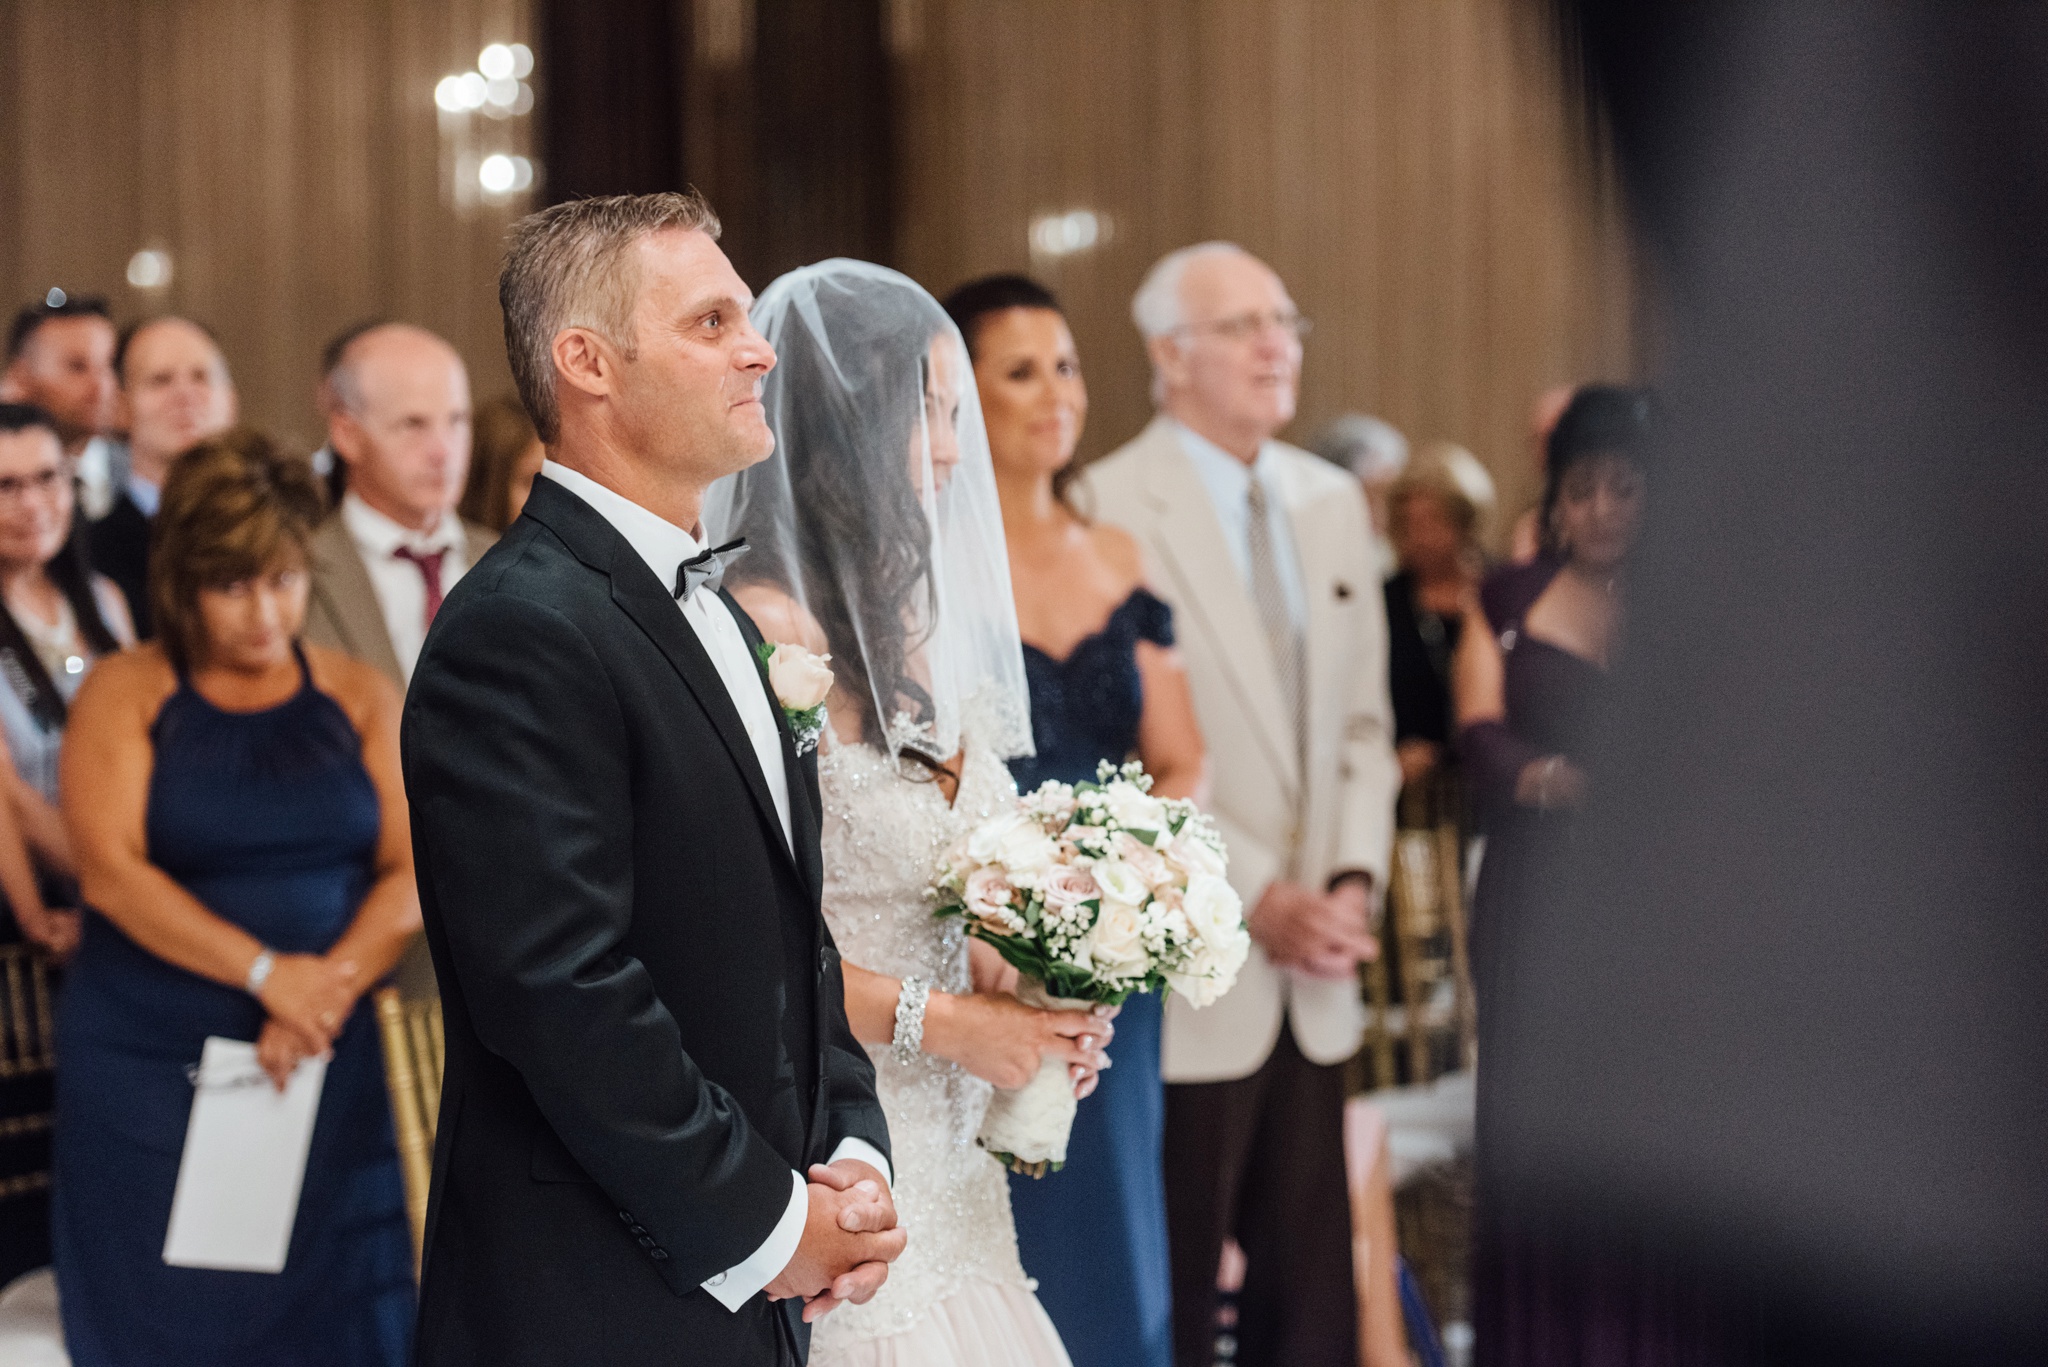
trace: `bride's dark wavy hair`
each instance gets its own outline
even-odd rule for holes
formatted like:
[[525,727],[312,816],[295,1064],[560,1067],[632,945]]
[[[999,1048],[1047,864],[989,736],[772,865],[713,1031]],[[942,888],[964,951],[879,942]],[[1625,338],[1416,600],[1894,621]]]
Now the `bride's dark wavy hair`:
[[[907,661],[923,640],[913,637],[911,622],[933,623],[936,609],[930,526],[908,471],[910,441],[923,412],[931,340],[948,325],[942,311],[901,288],[862,281],[856,306],[832,308],[829,335],[820,337],[818,316],[792,304],[787,315],[794,323],[774,339],[779,359],[763,394],[800,519],[794,528],[745,528],[755,550],[735,567],[735,579],[772,582],[792,563],[803,575],[801,599],[823,629],[840,683],[850,694],[891,714],[863,716],[862,740],[886,750],[889,717],[900,709],[919,722],[932,720],[931,694],[908,674]],[[818,291],[849,289],[845,282],[820,281]],[[778,544],[786,533],[797,540],[792,548]]]

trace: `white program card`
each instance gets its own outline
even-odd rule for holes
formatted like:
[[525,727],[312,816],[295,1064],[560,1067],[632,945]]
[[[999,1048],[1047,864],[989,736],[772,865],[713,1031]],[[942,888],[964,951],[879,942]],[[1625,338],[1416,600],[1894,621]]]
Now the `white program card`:
[[323,1057],[303,1061],[281,1093],[258,1065],[254,1043],[210,1036],[205,1042],[163,1250],[163,1261],[172,1266],[273,1273],[284,1270],[327,1064]]

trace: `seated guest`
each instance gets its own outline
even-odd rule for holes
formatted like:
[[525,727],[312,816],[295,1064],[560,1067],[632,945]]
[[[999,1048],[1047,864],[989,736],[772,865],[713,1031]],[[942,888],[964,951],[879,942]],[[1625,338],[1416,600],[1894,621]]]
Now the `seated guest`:
[[474,452],[459,512],[466,521],[502,533],[520,514],[544,459],[544,448],[522,403],[514,396],[504,396],[479,406],[474,419]]
[[0,403],[0,686],[0,734],[12,766],[0,774],[8,826],[0,835],[0,884],[21,934],[63,956],[77,941],[75,871],[70,846],[57,810],[59,754],[70,704],[93,664],[134,639],[123,596],[109,580],[91,573],[74,515],[74,493],[52,420],[33,407]]
[[[1063,498],[1088,401],[1071,332],[1054,296],[1029,278],[996,275],[958,288],[945,303],[969,348],[993,459],[1030,696],[1036,754],[1009,762],[1019,790],[1028,793],[1050,778],[1069,783],[1095,779],[1100,761],[1142,760],[1162,797],[1195,797],[1202,785],[1205,757],[1185,674],[1173,650],[1172,612],[1145,586],[1141,550],[1127,531],[1083,519]],[[1117,1065],[1078,1108],[1064,1169],[1040,1179],[1013,1175],[1010,1185],[1021,1259],[1077,1367],[1171,1367],[1171,1280],[1161,1155],[1166,1100],[1160,1073],[1161,1000],[1139,993],[1126,1000],[1117,1021]]]
[[9,331],[4,373],[0,375],[0,398],[39,407],[52,418],[66,460],[81,485],[80,501],[89,519],[103,517],[111,506],[117,476],[125,471],[126,456],[113,436],[117,392],[113,360],[119,338],[103,299],[71,296],[59,303],[39,302],[17,312]]
[[[78,696],[64,760],[64,801],[89,911],[59,1009],[65,1061],[58,1083],[53,1241],[67,1347],[77,1367],[129,1364],[309,1363],[396,1367],[408,1361],[413,1311],[412,1254],[375,1022],[363,992],[389,972],[420,921],[398,751],[399,694],[371,667],[299,640],[308,591],[307,548],[323,503],[307,464],[237,432],[186,452],[164,486],[150,576],[161,640],[101,663]],[[210,1036],[254,1042],[263,1073],[238,1084],[283,1085],[301,1061],[330,1052],[286,1266],[278,1275],[167,1266],[161,1250],[195,1088],[187,1076]]]
[[377,668],[402,689],[408,684],[428,627],[448,591],[496,539],[490,529],[465,522],[456,512],[470,461],[471,411],[466,369],[454,349],[429,331],[393,322],[369,328],[348,342],[329,381],[334,401],[329,420],[330,444],[347,469],[347,489],[336,512],[317,532],[311,546],[312,591],[306,629],[308,640],[348,652]]
[[1388,529],[1400,568],[1385,585],[1389,638],[1389,681],[1395,721],[1396,751],[1405,785],[1412,785],[1435,770],[1450,748],[1450,668],[1465,613],[1474,599],[1483,563],[1478,547],[1481,518],[1494,504],[1491,478],[1471,453],[1448,442],[1429,444],[1387,492]]
[[[96,660],[117,650],[130,631],[118,589],[89,573],[74,516],[73,484],[52,418],[31,406],[0,403],[0,736],[5,736],[0,761],[0,887],[12,924],[0,923],[0,943],[35,942],[61,959],[73,952],[80,934],[75,864],[57,810],[57,761],[69,701]],[[50,1114],[52,1079],[41,1073],[0,1079],[0,1180],[15,1192],[0,1205],[0,1280],[50,1262],[49,1197],[20,1180],[49,1171],[49,1134],[24,1123]]]
[[[1578,390],[1573,385],[1561,385],[1542,390],[1532,403],[1529,418],[1530,450],[1536,470],[1542,474],[1547,468],[1550,435]],[[1527,510],[1516,521],[1511,530],[1508,558],[1510,564],[1523,565],[1534,562],[1541,554],[1543,544],[1542,511],[1540,507]]]
[[184,318],[163,317],[135,325],[122,340],[115,359],[120,386],[119,415],[129,434],[127,473],[106,516],[92,526],[90,547],[93,564],[123,591],[139,639],[153,635],[147,580],[151,526],[172,460],[194,444],[224,432],[236,421],[239,400],[224,358],[208,330]]

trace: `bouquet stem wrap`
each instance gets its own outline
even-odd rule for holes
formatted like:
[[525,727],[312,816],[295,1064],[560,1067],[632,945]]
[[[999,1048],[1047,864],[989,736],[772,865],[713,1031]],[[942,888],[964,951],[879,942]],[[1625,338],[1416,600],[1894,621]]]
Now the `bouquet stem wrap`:
[[[1066,1061],[1045,1057],[1036,1076],[1021,1089],[994,1091],[977,1142],[1011,1170],[1037,1178],[1063,1167],[1077,1104]],[[1039,979],[1021,976],[1015,995],[1027,1005],[1048,1010],[1091,1010],[1096,1003],[1087,1000],[1053,997]]]

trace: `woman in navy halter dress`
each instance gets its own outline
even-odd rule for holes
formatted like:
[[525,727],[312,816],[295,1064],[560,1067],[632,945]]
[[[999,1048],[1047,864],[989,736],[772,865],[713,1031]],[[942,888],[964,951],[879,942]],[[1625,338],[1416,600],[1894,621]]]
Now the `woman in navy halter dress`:
[[[997,276],[961,287],[945,303],[969,344],[998,479],[1030,693],[1035,755],[1009,765],[1020,792],[1046,782],[1095,780],[1100,763],[1142,759],[1162,796],[1192,797],[1200,787],[1205,761],[1185,677],[1171,653],[1173,630],[1169,607],[1143,587],[1137,545],[1119,530],[1090,525],[1058,496],[1056,485],[1070,467],[1087,401],[1071,336],[1052,296],[1029,279]],[[1063,1169],[1040,1179],[1012,1176],[1010,1194],[1022,1262],[1076,1367],[1172,1367],[1170,1271],[1162,1164],[1161,999],[1135,993],[1122,1005],[1109,1048],[1113,1064],[1080,1102]],[[1075,643],[1044,650],[1031,640]]]
[[[1096,1090],[1078,1106],[1064,1169],[1040,1179],[1011,1175],[1011,1199],[1022,1260],[1075,1363],[1166,1363],[1171,1343],[1169,1269],[1161,1156],[1165,1103],[1160,1068],[1162,1002],[1156,994],[1132,994],[1117,1016],[1112,1068],[1101,1073]],[[1070,783],[1095,779],[1100,761],[1120,763],[1135,750],[1144,696],[1135,653],[1139,640],[1169,647],[1173,641],[1170,608],[1142,587],[1116,609],[1103,629],[1059,660],[1026,643],[1024,652],[1037,754],[1009,763],[1020,793],[1051,779]]]
[[[81,947],[68,973],[57,1026],[64,1053],[57,1106],[53,1239],[68,1352],[76,1367],[204,1367],[226,1363],[330,1367],[397,1367],[409,1360],[413,1311],[412,1254],[373,1010],[360,998],[338,1017],[287,1260],[281,1274],[168,1267],[161,1256],[194,1090],[188,1074],[210,1036],[257,1041],[272,1013],[252,992],[188,970],[140,946],[108,914],[87,910]],[[366,731],[316,679],[304,649],[292,642],[274,677],[293,692],[271,705],[232,711],[204,697],[185,668],[147,726],[150,761],[143,828],[148,862],[217,918],[251,937],[278,957],[324,955],[357,921],[389,861],[381,855],[387,805],[366,761]],[[103,664],[82,696],[69,744],[112,770],[127,710],[138,716],[173,683],[165,652],[150,646]],[[323,653],[321,669],[360,701],[366,667]],[[96,833],[80,832],[90,894]],[[111,779],[103,791],[68,795],[120,805]],[[86,775],[67,769],[67,791]],[[165,507],[178,502],[175,473]]]

